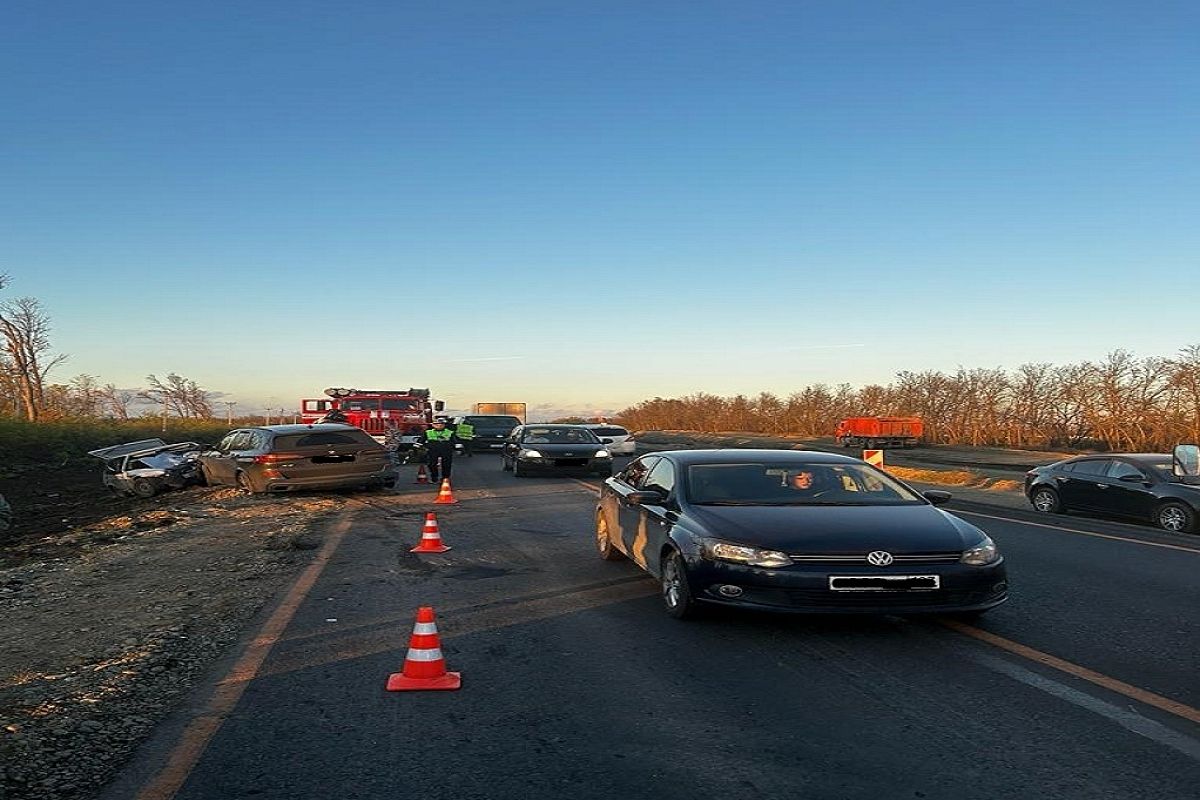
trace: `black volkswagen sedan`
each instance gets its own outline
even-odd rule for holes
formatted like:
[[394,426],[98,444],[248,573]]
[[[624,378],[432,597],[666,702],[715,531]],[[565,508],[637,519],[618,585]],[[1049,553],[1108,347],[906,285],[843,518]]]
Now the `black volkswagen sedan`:
[[1200,486],[1186,484],[1174,474],[1172,454],[1111,454],[1100,456],[1080,456],[1033,469],[1025,477],[1025,494],[1035,509],[1045,513],[1063,513],[1074,510],[1128,517],[1152,522],[1162,528],[1174,532],[1191,532],[1196,530],[1197,515],[1200,511]]
[[613,457],[605,445],[612,441],[599,439],[589,428],[578,425],[556,424],[531,424],[517,427],[510,433],[501,450],[503,470],[513,472],[514,476],[520,477],[538,473],[582,473],[603,476],[612,476]]
[[661,451],[638,458],[604,484],[596,513],[596,542],[602,559],[630,559],[660,580],[666,612],[677,618],[686,618],[706,603],[800,612],[889,614],[938,613],[979,614],[1007,600],[1006,565],[993,542],[978,528],[934,506],[950,499],[948,492],[918,493],[873,466],[846,456],[805,451],[731,450]]

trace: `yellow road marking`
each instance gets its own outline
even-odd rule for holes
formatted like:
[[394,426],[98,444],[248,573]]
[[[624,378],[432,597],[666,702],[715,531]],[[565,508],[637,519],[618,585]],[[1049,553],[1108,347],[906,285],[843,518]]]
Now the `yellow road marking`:
[[279,606],[265,623],[226,676],[217,686],[202,713],[189,724],[170,753],[167,763],[136,795],[136,800],[169,800],[177,793],[203,754],[212,738],[236,705],[250,681],[257,675],[273,646],[279,639],[350,528],[350,516],[343,516],[334,526],[330,536],[312,562],[296,580]]
[[1032,661],[1079,678],[1142,703],[1195,723],[1200,723],[1200,709],[1164,697],[1118,680],[984,630],[949,619],[941,619],[939,624]]
[[1026,525],[1051,529],[1071,533],[1144,545],[1200,554],[1200,549],[1191,548],[1182,546],[1155,542],[1088,531],[1077,529],[1073,529],[1051,524],[1031,522],[1019,519],[959,510],[953,510],[952,513],[956,514],[969,515]]

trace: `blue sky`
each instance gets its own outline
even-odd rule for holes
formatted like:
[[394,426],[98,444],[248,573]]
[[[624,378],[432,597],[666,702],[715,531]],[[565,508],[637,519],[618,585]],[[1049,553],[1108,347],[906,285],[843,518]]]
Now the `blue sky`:
[[174,370],[250,409],[290,406],[330,385],[429,386],[455,409],[488,399],[565,410],[617,409],[651,396],[796,390],[812,382],[887,383],[897,371],[1081,361],[1124,347],[1140,355],[1168,355],[1200,339],[1194,306],[1200,285],[1200,7],[1194,3],[760,2],[214,3],[13,3],[0,7],[0,267],[14,279],[4,296],[37,296],[54,321],[54,349],[71,354],[55,379],[86,373],[125,387]]

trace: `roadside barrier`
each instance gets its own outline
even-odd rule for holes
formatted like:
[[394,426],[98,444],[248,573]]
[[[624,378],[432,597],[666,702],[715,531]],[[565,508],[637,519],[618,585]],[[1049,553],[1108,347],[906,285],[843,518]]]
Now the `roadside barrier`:
[[884,450],[880,449],[863,449],[863,460],[872,465],[881,468],[884,466]]
[[450,480],[447,478],[442,481],[438,495],[433,504],[458,504],[452,493]]
[[427,512],[422,532],[422,537],[420,543],[409,551],[413,553],[439,553],[447,551],[452,548],[443,544],[440,535],[438,524],[435,513]]
[[414,483],[419,484],[428,484],[430,481],[426,469],[425,464],[421,463],[419,466],[417,474]]
[[419,607],[405,662],[401,672],[390,675],[386,687],[387,691],[444,690],[458,690],[461,686],[461,673],[447,672],[436,626],[433,607]]

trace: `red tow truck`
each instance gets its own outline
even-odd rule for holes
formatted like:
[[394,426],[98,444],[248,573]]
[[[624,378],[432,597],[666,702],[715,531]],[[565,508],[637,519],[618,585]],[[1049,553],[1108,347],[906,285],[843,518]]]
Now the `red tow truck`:
[[868,449],[874,449],[890,447],[912,447],[918,444],[923,434],[923,421],[916,417],[875,417],[852,417],[841,420],[836,426],[835,435],[838,444],[844,447],[860,447]]
[[310,398],[301,400],[301,421],[306,424],[321,422],[329,412],[336,409],[344,415],[348,423],[361,428],[378,441],[386,445],[403,449],[410,448],[431,424],[434,412],[443,410],[445,404],[440,400],[430,402],[430,389],[414,388],[386,390],[335,387],[324,389],[325,398]]

